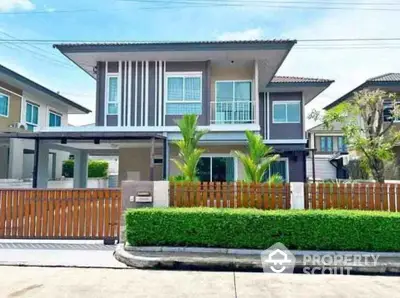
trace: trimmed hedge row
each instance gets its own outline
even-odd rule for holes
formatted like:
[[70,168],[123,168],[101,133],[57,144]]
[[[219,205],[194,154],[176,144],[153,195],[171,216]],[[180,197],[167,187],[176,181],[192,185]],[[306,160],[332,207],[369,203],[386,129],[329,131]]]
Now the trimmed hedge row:
[[[88,177],[91,178],[106,178],[108,175],[108,169],[109,165],[107,161],[99,160],[89,160],[88,165]],[[73,178],[74,166],[74,160],[70,159],[71,160],[65,160],[63,163],[62,171],[62,175],[66,177],[67,178]]]
[[153,208],[145,209],[129,209],[126,213],[126,238],[129,244],[139,246],[190,246],[236,248],[266,249],[277,242],[281,242],[291,249],[318,250],[348,250],[371,251],[400,251],[400,213],[360,211],[336,210],[283,210],[265,211],[253,209],[182,208],[167,208],[161,209]]

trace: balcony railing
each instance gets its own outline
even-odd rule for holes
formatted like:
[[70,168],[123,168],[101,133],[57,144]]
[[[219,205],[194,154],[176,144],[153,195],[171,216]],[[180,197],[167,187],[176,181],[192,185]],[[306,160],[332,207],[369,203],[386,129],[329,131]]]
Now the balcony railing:
[[255,119],[254,114],[254,101],[234,101],[228,102],[210,102],[211,114],[211,124],[249,124],[254,123]]

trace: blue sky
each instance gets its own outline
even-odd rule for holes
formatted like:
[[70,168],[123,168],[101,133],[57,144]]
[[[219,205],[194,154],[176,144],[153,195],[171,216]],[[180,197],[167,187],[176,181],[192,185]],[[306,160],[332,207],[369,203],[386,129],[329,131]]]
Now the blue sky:
[[[386,30],[393,27],[400,28],[400,22],[386,16],[391,13],[320,10],[298,10],[248,6],[244,7],[162,8],[162,4],[139,3],[111,0],[71,0],[67,1],[33,0],[0,0],[0,12],[29,12],[29,14],[0,14],[0,38],[9,38],[6,34],[22,39],[111,40],[205,40],[228,39],[283,38],[390,37],[395,37],[397,30]],[[315,101],[316,108],[322,106],[369,77],[392,71],[400,71],[400,63],[392,61],[398,60],[399,50],[366,50],[361,53],[354,50],[343,51],[327,50],[304,50],[292,51],[279,74],[292,75],[300,75],[336,79],[337,83]],[[51,47],[51,44],[14,44],[0,43],[0,63],[11,68],[93,110],[95,103],[95,81]],[[94,118],[93,114],[89,116],[70,116],[70,122],[76,125],[90,123]],[[97,9],[93,12],[37,14],[40,11],[73,10],[71,9]]]

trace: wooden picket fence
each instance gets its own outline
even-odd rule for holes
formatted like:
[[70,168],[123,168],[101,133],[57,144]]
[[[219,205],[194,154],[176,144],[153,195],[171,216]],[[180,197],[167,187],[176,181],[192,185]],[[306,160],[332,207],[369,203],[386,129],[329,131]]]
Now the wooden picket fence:
[[373,210],[399,212],[400,210],[400,185],[396,184],[383,184],[375,183],[357,184],[335,183],[331,184],[323,183],[311,183],[305,185],[305,209],[344,209]]
[[224,182],[170,182],[169,203],[170,207],[205,207],[228,208],[247,208],[270,209],[290,209],[290,184],[282,184],[270,185],[266,183],[252,183],[234,182],[230,183]]
[[0,238],[47,239],[119,239],[120,230],[121,202],[121,191],[117,189],[8,189],[1,189],[0,194]]

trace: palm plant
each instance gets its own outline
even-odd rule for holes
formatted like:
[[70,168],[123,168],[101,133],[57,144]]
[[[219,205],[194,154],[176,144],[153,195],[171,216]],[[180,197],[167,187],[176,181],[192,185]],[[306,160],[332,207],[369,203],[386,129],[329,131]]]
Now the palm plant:
[[[261,136],[250,131],[245,132],[248,143],[248,154],[244,153],[240,151],[233,151],[233,153],[240,161],[243,164],[245,172],[245,182],[264,182],[265,173],[268,171],[271,164],[279,159],[279,154],[273,154],[273,150],[272,147],[265,145]],[[278,174],[275,174],[269,177],[268,183],[279,183],[283,181],[282,177]]]
[[179,159],[171,159],[175,164],[181,173],[181,180],[188,181],[197,181],[197,165],[202,155],[205,150],[197,147],[199,140],[209,131],[205,130],[198,130],[197,126],[198,116],[194,115],[184,115],[180,120],[176,122],[180,130],[183,139],[173,142],[178,147],[179,151],[178,155]]

